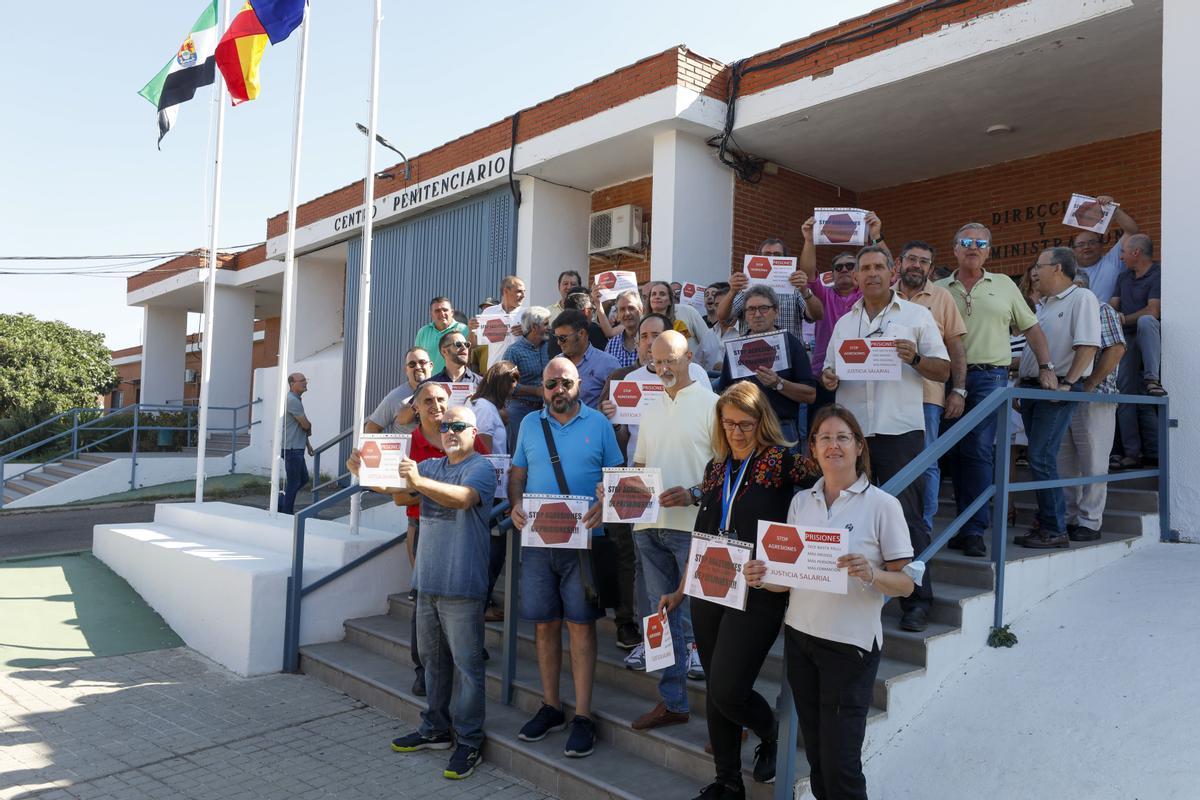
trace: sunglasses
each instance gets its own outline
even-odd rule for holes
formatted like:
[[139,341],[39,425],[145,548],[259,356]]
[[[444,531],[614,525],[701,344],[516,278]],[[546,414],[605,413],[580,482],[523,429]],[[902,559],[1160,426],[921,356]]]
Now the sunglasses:
[[989,239],[967,238],[961,238],[957,240],[957,244],[965,249],[969,249],[973,247],[979,249],[986,249],[989,244]]
[[411,360],[407,362],[407,367],[411,369],[427,366],[432,363],[428,360]]
[[853,271],[855,265],[854,262],[841,262],[843,263],[834,264],[832,268],[834,272],[846,272]]
[[576,385],[577,381],[573,379],[561,378],[563,379],[547,379],[542,382],[545,389],[553,391],[561,385],[563,389],[569,391]]
[[448,343],[447,346],[456,349],[470,349],[470,343],[464,340],[460,340]]
[[582,332],[583,331],[575,332],[565,335],[554,335],[555,339],[560,345],[573,337]]
[[452,432],[456,434],[460,434],[468,428],[472,428],[476,427],[466,422],[458,421],[453,422],[444,422],[440,423],[439,428],[440,433]]

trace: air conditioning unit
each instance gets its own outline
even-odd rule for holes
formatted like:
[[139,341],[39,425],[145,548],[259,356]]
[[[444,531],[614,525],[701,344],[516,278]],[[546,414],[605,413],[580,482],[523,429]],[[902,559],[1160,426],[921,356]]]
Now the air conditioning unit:
[[624,249],[639,249],[642,245],[642,208],[634,205],[624,205],[591,214],[589,220],[589,255],[606,253]]
[[191,369],[185,369],[185,383],[197,383],[199,379],[199,375],[197,370]]

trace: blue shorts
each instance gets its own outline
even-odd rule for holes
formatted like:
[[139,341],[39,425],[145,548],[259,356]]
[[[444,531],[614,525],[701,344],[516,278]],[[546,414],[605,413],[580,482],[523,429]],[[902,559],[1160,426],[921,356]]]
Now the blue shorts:
[[586,599],[580,573],[580,551],[570,549],[527,547],[521,550],[521,571],[520,614],[522,619],[532,622],[550,622],[565,619],[569,622],[581,624],[591,623],[605,615],[605,611]]

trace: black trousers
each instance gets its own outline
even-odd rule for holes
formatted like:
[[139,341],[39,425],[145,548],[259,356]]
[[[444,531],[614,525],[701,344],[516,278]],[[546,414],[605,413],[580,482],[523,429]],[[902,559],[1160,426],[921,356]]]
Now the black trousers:
[[748,591],[747,610],[742,611],[691,597],[692,622],[696,643],[707,681],[706,710],[709,737],[712,745],[717,780],[728,785],[741,785],[741,728],[746,727],[763,740],[775,740],[777,733],[776,718],[771,704],[754,690],[753,686],[764,662],[779,633],[787,606],[788,594],[753,589]]
[[[880,487],[922,453],[924,446],[924,429],[893,435],[875,435],[866,438],[869,451],[872,482]],[[902,507],[915,557],[921,553],[931,542],[931,535],[924,522],[922,486],[925,480],[921,475],[897,496]],[[916,586],[910,596],[900,598],[901,609],[905,611],[919,607],[928,612],[932,604],[933,594],[930,568],[927,564],[922,585]]]
[[606,534],[611,537],[616,556],[616,576],[618,584],[618,604],[613,608],[616,625],[632,624],[640,629],[641,613],[635,609],[635,547],[633,539],[632,525],[609,523],[605,525]]
[[877,643],[869,653],[855,646],[815,637],[787,627],[785,631],[785,650],[787,662],[787,678],[794,696],[799,726],[810,768],[810,786],[816,800],[867,800],[866,782],[862,772],[861,757],[867,717],[880,658],[880,651]]
[[[411,617],[410,638],[410,649],[411,659],[415,670],[418,675],[424,675],[424,667],[418,650],[416,601],[414,599]],[[414,555],[419,543],[419,519],[409,519],[408,535],[412,541]]]

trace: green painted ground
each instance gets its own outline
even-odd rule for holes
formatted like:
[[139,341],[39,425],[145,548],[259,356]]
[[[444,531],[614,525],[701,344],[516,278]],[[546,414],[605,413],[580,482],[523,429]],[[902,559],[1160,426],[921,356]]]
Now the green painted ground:
[[0,561],[0,672],[37,667],[94,656],[106,656],[182,646],[183,642],[157,613],[153,611],[127,583],[89,553],[19,560]]

